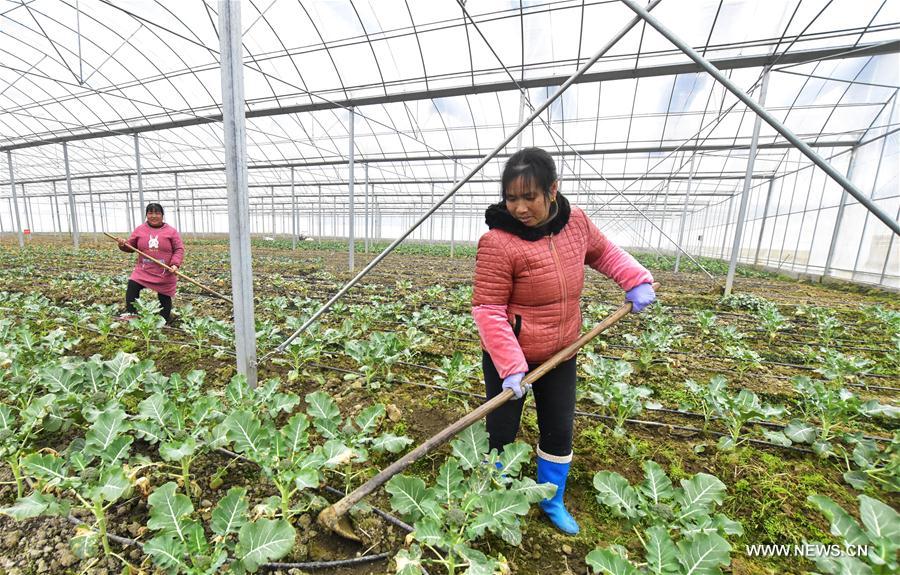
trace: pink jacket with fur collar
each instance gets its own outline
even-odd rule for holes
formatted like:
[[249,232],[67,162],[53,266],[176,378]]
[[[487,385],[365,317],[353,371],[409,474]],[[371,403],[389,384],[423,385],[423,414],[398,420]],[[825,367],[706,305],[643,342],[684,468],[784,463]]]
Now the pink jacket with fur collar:
[[[607,239],[578,207],[569,208],[565,200],[561,199],[567,221],[555,224],[558,229],[532,241],[496,226],[480,238],[477,251],[473,299],[473,315],[478,326],[482,346],[490,355],[501,377],[528,370],[528,364],[541,363],[579,337],[581,326],[580,299],[584,281],[584,266],[588,265],[610,278],[626,291],[640,284],[653,282],[652,274],[630,255]],[[488,210],[488,221],[490,226],[493,207]]]

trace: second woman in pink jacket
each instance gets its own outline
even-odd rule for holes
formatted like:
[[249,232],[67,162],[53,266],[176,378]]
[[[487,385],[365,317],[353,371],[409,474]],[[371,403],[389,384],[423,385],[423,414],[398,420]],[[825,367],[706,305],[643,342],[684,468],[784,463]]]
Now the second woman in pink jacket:
[[[538,148],[526,148],[509,157],[502,176],[502,201],[487,208],[485,220],[490,230],[480,238],[477,251],[472,313],[478,327],[483,351],[482,361],[488,400],[505,389],[512,389],[516,397],[486,417],[491,448],[501,449],[516,438],[526,391],[520,386],[524,374],[579,338],[581,325],[580,298],[584,281],[584,265],[588,265],[615,281],[624,290],[636,313],[654,301],[651,273],[623,250],[608,240],[579,208],[571,206],[559,192],[555,162],[547,152]],[[534,386],[540,437],[537,453],[537,482],[557,485],[556,495],[540,505],[553,524],[566,533],[575,534],[580,528],[563,504],[566,479],[571,465],[575,400],[576,367],[574,356],[544,375]]]

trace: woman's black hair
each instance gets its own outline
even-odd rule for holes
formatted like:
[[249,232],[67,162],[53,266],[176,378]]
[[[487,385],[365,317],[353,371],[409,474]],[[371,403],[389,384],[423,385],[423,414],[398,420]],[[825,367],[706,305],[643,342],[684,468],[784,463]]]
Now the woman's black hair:
[[164,210],[161,204],[157,203],[151,203],[146,206],[145,214],[152,212],[158,212],[164,215]]
[[501,195],[504,200],[507,186],[519,177],[523,177],[525,185],[534,183],[549,197],[551,185],[557,180],[556,166],[552,157],[545,150],[535,147],[529,147],[518,151],[508,159],[503,170],[502,179]]

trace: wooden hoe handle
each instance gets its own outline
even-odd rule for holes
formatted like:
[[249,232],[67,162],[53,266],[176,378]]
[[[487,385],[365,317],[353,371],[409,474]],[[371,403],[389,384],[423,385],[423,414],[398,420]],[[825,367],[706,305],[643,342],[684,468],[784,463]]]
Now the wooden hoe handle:
[[[221,299],[225,300],[233,305],[232,299],[200,283],[178,270],[174,269],[160,260],[149,255],[143,252],[137,248],[128,244],[131,250],[156,263],[168,271],[212,294]],[[120,239],[106,232],[102,232],[108,237],[118,242]]]
[[[321,512],[318,517],[318,523],[343,535],[347,530],[338,526],[339,519],[357,503],[421,457],[450,439],[460,432],[495,410],[514,397],[513,391],[505,388],[502,392],[436,434],[402,457],[334,504]],[[554,355],[538,367],[528,372],[521,385],[530,385],[575,353],[588,342],[627,315],[632,309],[632,302],[626,302],[613,313],[574,342]],[[653,283],[654,290],[659,289],[659,283]]]

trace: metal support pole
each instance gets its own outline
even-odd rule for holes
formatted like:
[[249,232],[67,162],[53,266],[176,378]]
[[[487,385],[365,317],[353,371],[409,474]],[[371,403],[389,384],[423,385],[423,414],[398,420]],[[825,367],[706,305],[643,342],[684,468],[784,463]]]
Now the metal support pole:
[[295,250],[297,245],[298,223],[296,195],[295,190],[295,170],[292,166],[290,171],[291,177],[291,197],[292,201],[291,205],[292,237],[292,250]]
[[733,83],[703,57],[665,27],[643,7],[633,0],[622,0],[625,4],[718,81],[763,119],[825,172],[886,225],[896,234],[900,235],[900,224],[868,198],[848,179],[841,174],[810,147]]
[[9,178],[12,197],[12,209],[15,221],[15,227],[17,231],[18,240],[20,248],[24,248],[24,240],[18,207],[18,201],[15,186],[15,182],[12,159],[11,150],[8,150],[7,153]]
[[97,230],[94,205],[91,179],[89,176],[87,179],[89,200],[90,202],[90,207],[92,227],[92,232],[94,236],[94,243],[96,244],[98,241],[97,234]]
[[[839,232],[847,202],[848,196],[846,188],[842,193],[841,198],[836,217],[825,265],[823,272],[823,276],[828,276],[832,265]],[[851,151],[847,174],[848,179],[852,178],[856,165],[857,149],[855,146]]]
[[225,138],[225,166],[228,203],[229,239],[232,281],[232,297],[234,304],[235,339],[238,371],[245,375],[250,386],[255,388],[257,381],[256,342],[253,299],[252,264],[250,247],[248,182],[242,60],[240,2],[219,0],[219,15],[221,78],[223,102],[223,119]]
[[190,189],[191,201],[191,213],[192,229],[191,229],[193,237],[196,238],[196,228],[197,230],[196,221],[196,210],[195,191]]
[[182,223],[180,203],[180,194],[178,174],[177,171],[174,175],[175,201],[176,224],[180,233],[182,230]]
[[694,173],[694,166],[696,153],[692,154],[689,170],[689,177],[687,183],[687,189],[680,221],[679,226],[679,235],[676,247],[676,257],[674,269],[675,273],[679,271],[680,262],[682,250],[682,244],[684,232],[684,228],[687,214],[687,210],[692,184],[692,180]]
[[756,266],[759,260],[759,256],[767,219],[767,215],[774,187],[775,177],[769,179],[769,184],[764,209],[762,216],[762,220],[753,262]]
[[349,107],[349,141],[348,164],[348,189],[349,199],[348,222],[349,271],[353,272],[355,267],[355,253],[354,220],[355,216],[354,209],[354,171],[355,149],[354,122],[355,112],[354,107]]
[[369,250],[370,226],[369,195],[369,164],[367,161],[364,165],[364,189],[365,195],[364,218],[364,252],[367,254]]
[[[450,237],[451,241],[450,248],[450,257],[453,258],[455,254],[455,234],[456,212],[456,194],[453,195],[451,209],[451,224]],[[454,162],[454,172],[453,179],[455,185],[457,174],[457,164]]]
[[322,240],[321,239],[323,235],[323,215],[322,194],[321,185],[317,185],[318,197],[318,239]]
[[144,204],[144,199],[142,179],[142,173],[140,155],[139,136],[136,132],[133,136],[134,138],[134,143],[136,167],[137,182],[139,195],[139,211],[142,218],[143,215],[146,208]]
[[[761,118],[758,114],[754,121],[747,166],[732,247],[731,256],[724,291],[724,296],[729,296],[732,291],[745,220],[757,150],[758,140],[761,123]],[[764,108],[768,84],[769,72],[767,67],[763,72],[759,98],[759,106]]]
[[723,236],[719,255],[719,259],[724,259],[724,251],[727,240],[727,235],[729,227],[732,212],[734,197],[732,194],[728,199],[728,206],[727,213],[724,219],[724,223]]
[[127,218],[129,230],[133,230],[136,226],[134,216],[133,195],[132,180],[131,175],[128,175],[128,191],[126,195],[126,204]]
[[64,163],[66,176],[66,181],[69,200],[70,217],[71,225],[71,230],[74,249],[79,250],[80,241],[77,218],[77,214],[75,200],[72,188],[70,168],[67,145],[64,141],[63,146]]

